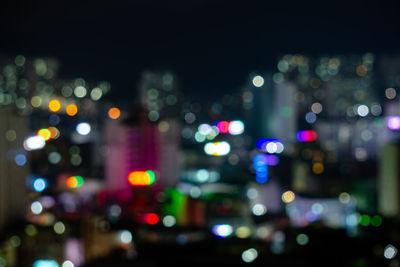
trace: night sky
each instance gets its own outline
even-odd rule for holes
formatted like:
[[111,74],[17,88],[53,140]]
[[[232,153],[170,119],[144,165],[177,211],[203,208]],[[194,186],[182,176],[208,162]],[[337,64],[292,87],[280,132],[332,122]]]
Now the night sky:
[[4,55],[48,56],[58,58],[61,62],[60,78],[71,78],[82,77],[89,80],[109,80],[114,88],[110,98],[133,97],[142,70],[173,70],[178,76],[184,93],[191,96],[205,96],[207,92],[216,96],[235,91],[247,82],[251,73],[262,73],[275,67],[277,57],[287,53],[304,53],[308,55],[328,55],[373,52],[379,54],[400,54],[400,22],[396,2],[326,1],[223,1],[214,0],[176,1],[141,0],[120,1],[11,1],[0,8],[0,53]]

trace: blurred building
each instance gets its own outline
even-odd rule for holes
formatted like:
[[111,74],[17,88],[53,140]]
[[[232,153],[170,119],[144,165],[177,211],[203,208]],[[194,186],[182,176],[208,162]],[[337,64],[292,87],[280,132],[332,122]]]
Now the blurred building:
[[128,181],[129,174],[133,171],[145,171],[150,170],[154,172],[156,177],[156,181],[152,188],[159,190],[168,186],[173,186],[176,182],[178,177],[179,133],[179,125],[172,119],[164,121],[168,124],[168,129],[161,129],[157,123],[153,122],[148,119],[148,110],[141,108],[135,108],[124,122],[112,121],[107,122],[105,126],[105,140],[106,144],[105,169],[107,188],[112,191],[125,190],[133,187]]
[[27,188],[26,183],[29,173],[29,156],[23,148],[23,143],[25,138],[29,133],[28,126],[28,120],[26,117],[15,115],[15,110],[9,106],[7,107],[0,107],[0,138],[0,148],[2,155],[0,158],[0,230],[8,224],[19,219],[23,219],[26,211],[27,197]]

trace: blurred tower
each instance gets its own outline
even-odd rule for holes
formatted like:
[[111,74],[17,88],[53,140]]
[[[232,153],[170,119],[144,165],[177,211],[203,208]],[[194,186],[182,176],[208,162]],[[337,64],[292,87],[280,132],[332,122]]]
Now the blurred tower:
[[[163,127],[159,127],[157,123],[149,121],[148,116],[148,111],[142,108],[138,108],[133,110],[126,120],[122,123],[115,121],[110,121],[105,124],[106,155],[105,170],[107,187],[112,191],[128,190],[131,186],[128,181],[128,176],[130,172],[151,170],[155,172],[156,180],[152,188],[158,191],[167,186],[174,185],[177,179],[178,163],[177,156],[179,141],[179,128],[173,120],[165,121]],[[168,123],[168,129],[166,129],[165,123]]]
[[0,231],[6,224],[22,218],[25,212],[26,196],[26,180],[29,170],[27,156],[23,147],[23,141],[28,132],[28,123],[26,118],[14,115],[15,111],[10,106],[6,107],[0,107],[0,150],[2,154],[0,158]]
[[381,152],[379,160],[379,169],[378,192],[378,209],[381,214],[391,217],[400,215],[400,148],[399,144],[389,143],[381,147]]

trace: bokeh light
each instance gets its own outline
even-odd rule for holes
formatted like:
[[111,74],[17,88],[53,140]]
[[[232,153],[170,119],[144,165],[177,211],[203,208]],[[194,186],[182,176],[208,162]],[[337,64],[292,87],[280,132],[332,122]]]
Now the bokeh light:
[[216,236],[224,238],[230,236],[233,232],[233,227],[231,225],[227,224],[217,224],[212,227],[212,231]]
[[131,185],[136,186],[147,186],[152,185],[155,181],[156,179],[154,171],[150,170],[146,170],[148,171],[133,171],[128,174],[128,181]]
[[53,99],[49,102],[48,107],[51,112],[58,112],[61,108],[61,104],[59,100],[57,99]]
[[252,248],[251,248],[242,252],[242,256],[241,256],[243,261],[247,263],[253,262],[258,256],[258,253],[256,249]]
[[116,107],[113,107],[109,109],[108,112],[108,116],[112,119],[117,119],[119,118],[121,113],[120,111],[121,110]]
[[67,115],[71,116],[75,116],[78,112],[78,107],[74,104],[70,104],[66,107],[66,111]]
[[79,187],[83,185],[84,181],[83,177],[81,176],[71,176],[67,178],[66,183],[67,187],[74,189]]
[[44,128],[40,129],[37,133],[37,135],[42,137],[43,139],[47,141],[48,140],[50,139],[52,135],[50,131],[50,130],[47,129],[47,128]]
[[289,190],[289,191],[284,192],[282,195],[282,201],[285,203],[289,203],[294,201],[295,197],[295,196],[294,192]]
[[83,123],[79,123],[76,127],[76,132],[77,130],[78,134],[83,135],[87,135],[91,132],[91,128],[90,124],[89,124],[85,122],[81,122]]

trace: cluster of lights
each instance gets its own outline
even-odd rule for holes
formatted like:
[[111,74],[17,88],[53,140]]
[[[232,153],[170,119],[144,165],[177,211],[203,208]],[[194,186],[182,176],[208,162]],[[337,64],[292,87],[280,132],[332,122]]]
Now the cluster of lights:
[[220,133],[224,134],[239,135],[243,133],[244,131],[244,124],[242,121],[238,120],[233,120],[235,121],[220,121],[216,123],[216,127],[218,128],[219,132]]
[[218,156],[222,156],[227,155],[230,151],[230,146],[228,142],[224,141],[220,142],[212,142],[205,144],[204,149],[205,153],[208,155]]
[[300,142],[312,142],[316,140],[317,138],[317,133],[313,130],[301,130],[296,133],[296,139]]
[[261,150],[265,151],[271,154],[275,153],[279,153],[278,154],[283,152],[284,148],[283,142],[279,139],[259,139],[256,143],[257,148]]
[[45,145],[45,140],[42,136],[34,135],[35,136],[30,136],[26,138],[23,145],[25,149],[25,150],[29,151],[42,149]]
[[205,124],[200,124],[198,127],[198,129],[194,136],[196,141],[200,143],[205,141],[206,140],[211,140],[215,139],[215,137],[219,135],[219,131],[217,127],[216,126],[212,126],[208,124],[204,123]]
[[66,184],[68,188],[74,189],[82,186],[84,182],[84,180],[82,176],[70,176],[72,177],[68,177],[66,181]]
[[263,184],[267,182],[268,180],[268,165],[265,157],[261,154],[262,155],[258,155],[254,156],[253,161],[253,167],[256,173],[256,181],[261,184]]
[[150,170],[146,170],[148,171],[133,171],[128,174],[128,181],[131,185],[136,186],[147,186],[152,185],[155,181],[156,177],[154,171]]

